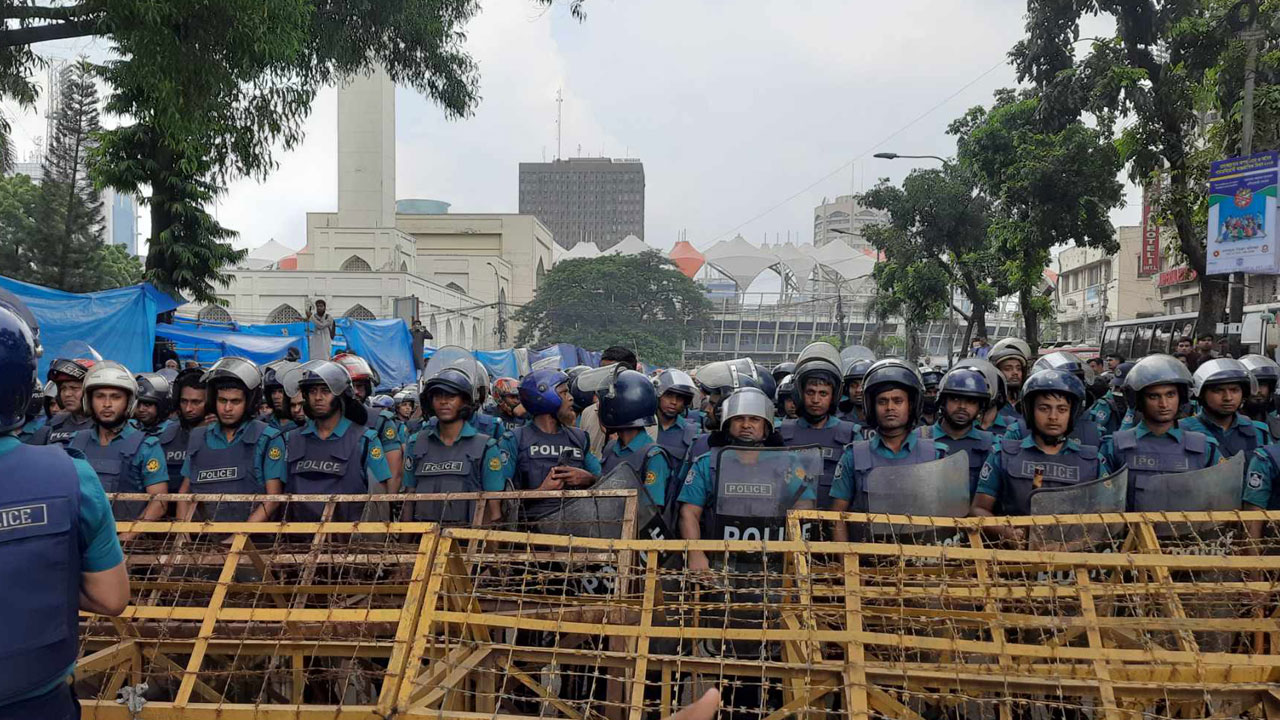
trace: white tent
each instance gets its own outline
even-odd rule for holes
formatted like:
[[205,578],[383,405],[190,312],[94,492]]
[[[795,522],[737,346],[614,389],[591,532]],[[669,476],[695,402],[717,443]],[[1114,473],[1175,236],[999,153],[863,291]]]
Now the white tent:
[[627,235],[624,239],[609,249],[603,252],[604,255],[636,255],[656,249],[648,245],[635,235]]
[[268,241],[250,251],[239,266],[245,269],[266,269],[288,256],[293,254],[297,251],[284,245],[270,238]]
[[597,257],[602,254],[597,245],[593,242],[584,242],[576,245],[565,253],[561,259],[592,258]]
[[706,262],[732,279],[737,284],[739,291],[745,291],[761,272],[781,262],[779,256],[751,244],[739,235],[730,240],[718,242],[705,251]]

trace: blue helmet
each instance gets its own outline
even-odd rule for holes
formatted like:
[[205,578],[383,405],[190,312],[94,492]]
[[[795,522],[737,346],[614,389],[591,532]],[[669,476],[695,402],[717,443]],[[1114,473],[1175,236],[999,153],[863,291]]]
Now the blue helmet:
[[[777,382],[772,374],[766,373],[759,373],[758,380],[758,389],[762,390],[768,397],[773,398],[776,394],[777,386]],[[752,386],[748,382],[744,387]]]
[[938,387],[943,376],[942,372],[933,368],[922,368],[921,373],[922,381],[926,389],[933,387]]
[[608,429],[627,428],[642,428],[656,424],[656,417],[658,396],[652,382],[638,371],[624,370],[615,376],[611,386],[598,392],[599,402],[599,418],[601,426]]
[[1126,376],[1136,363],[1126,361],[1118,364],[1114,372],[1111,382],[1112,387],[1122,387]]
[[869,368],[863,380],[864,406],[866,410],[866,423],[869,428],[876,429],[879,421],[875,409],[877,396],[890,389],[899,388],[907,391],[910,405],[908,426],[914,426],[919,419],[924,391],[923,382],[917,369],[898,359],[892,358],[877,361]]
[[991,402],[991,389],[986,376],[979,370],[969,367],[957,367],[946,373],[941,379],[938,386],[938,398],[941,403],[947,395],[972,398],[979,403],[979,413],[984,412]]
[[38,386],[36,371],[37,365],[37,345],[32,331],[20,315],[5,307],[0,307],[0,432],[8,432],[23,426],[27,420],[26,413],[33,394]]
[[1034,415],[1032,401],[1035,395],[1048,392],[1063,394],[1069,398],[1070,406],[1070,416],[1067,426],[1069,432],[1082,410],[1086,395],[1086,389],[1082,381],[1074,374],[1066,370],[1054,369],[1042,369],[1035,372],[1024,382],[1019,400],[1020,410],[1028,425],[1034,424]]
[[392,397],[384,394],[374,395],[370,400],[370,405],[379,409],[390,410],[394,409],[395,404]]
[[559,369],[551,368],[541,368],[530,373],[522,379],[519,388],[519,394],[522,405],[531,416],[542,415],[556,415],[562,407],[562,401],[557,388],[569,381],[569,376]]

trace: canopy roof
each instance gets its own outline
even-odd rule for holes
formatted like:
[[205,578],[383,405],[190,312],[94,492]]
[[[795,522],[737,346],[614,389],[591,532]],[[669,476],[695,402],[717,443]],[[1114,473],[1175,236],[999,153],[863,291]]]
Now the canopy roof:
[[682,240],[677,243],[668,256],[677,266],[683,274],[690,278],[694,278],[704,265],[706,261],[705,256],[687,241]]
[[[808,281],[816,267],[822,267],[845,281],[865,278],[871,274],[876,261],[874,254],[855,249],[842,242],[832,242],[820,248],[810,245],[785,244],[761,247],[752,244],[739,235],[730,240],[718,242],[704,252],[705,264],[713,267],[733,280],[740,290],[744,290],[763,272],[771,268],[789,273],[799,284]],[[698,251],[683,240],[668,254],[690,278],[701,268],[702,263],[698,261]]]

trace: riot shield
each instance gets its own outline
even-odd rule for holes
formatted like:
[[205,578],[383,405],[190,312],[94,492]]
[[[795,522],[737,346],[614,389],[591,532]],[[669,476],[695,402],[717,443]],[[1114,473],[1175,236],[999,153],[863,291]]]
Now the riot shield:
[[[620,539],[626,501],[625,497],[579,497],[562,500],[554,511],[530,521],[534,532],[596,538]],[[665,528],[661,515],[661,508],[654,504],[641,479],[627,463],[621,463],[592,486],[590,490],[637,490],[637,515],[635,523],[639,537],[649,537],[648,533],[657,522]]]
[[846,365],[854,361],[861,360],[870,360],[874,362],[876,358],[875,354],[867,347],[859,345],[845,347],[840,353],[840,356],[842,361],[842,365]]
[[[907,515],[930,517],[965,517],[970,506],[968,452],[961,451],[942,459],[924,463],[873,468],[866,476],[866,506],[869,513]],[[914,542],[933,542],[929,538],[907,537],[923,534],[931,536],[935,526],[876,522],[871,524],[870,533],[874,536],[889,536],[891,541]],[[954,533],[942,528],[948,536]]]
[[68,341],[58,348],[56,352],[50,357],[53,359],[83,359],[92,360],[96,362],[102,362],[103,358],[99,352],[91,345],[82,340],[77,339]]
[[[1225,461],[1204,469],[1185,472],[1149,475],[1135,479],[1134,509],[1139,512],[1186,512],[1238,510],[1241,506],[1246,457],[1243,451]],[[1218,523],[1197,523],[1174,522],[1154,524],[1157,537],[1175,537],[1200,535],[1213,529]]]
[[716,539],[765,541],[784,539],[786,513],[799,503],[814,496],[823,468],[821,447],[808,446],[759,448],[731,446],[717,449],[715,458],[716,492],[715,505]]
[[[1128,490],[1128,469],[1123,467],[1115,473],[1083,483],[1040,488],[1032,491],[1029,497],[1030,515],[1074,515],[1098,513],[1121,513],[1125,512]],[[1030,546],[1034,549],[1059,551],[1118,550],[1128,525],[1122,522],[1108,524],[1081,522],[1079,523],[1032,526],[1030,534]]]

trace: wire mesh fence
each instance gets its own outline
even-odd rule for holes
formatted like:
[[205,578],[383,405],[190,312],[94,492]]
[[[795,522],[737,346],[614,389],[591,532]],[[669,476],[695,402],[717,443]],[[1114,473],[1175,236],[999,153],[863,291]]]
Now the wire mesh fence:
[[[1280,698],[1280,586],[1280,513],[1255,512],[952,519],[794,511],[783,542],[638,540],[633,491],[593,499],[588,490],[581,498],[608,508],[619,497],[629,500],[615,536],[540,533],[520,520],[490,527],[450,527],[424,522],[123,523],[133,595],[128,611],[116,620],[84,615],[76,687],[88,718],[132,718],[133,711],[115,702],[118,689],[146,683],[141,718],[399,718],[560,717],[578,720],[663,718],[710,686],[723,690],[722,717],[767,720],[784,718],[1189,718],[1275,716]],[[835,522],[850,522],[854,544],[809,541]],[[339,502],[386,504],[389,518],[403,497],[325,499],[327,518]],[[682,559],[689,548],[704,550],[712,561],[708,571],[687,571]]]

